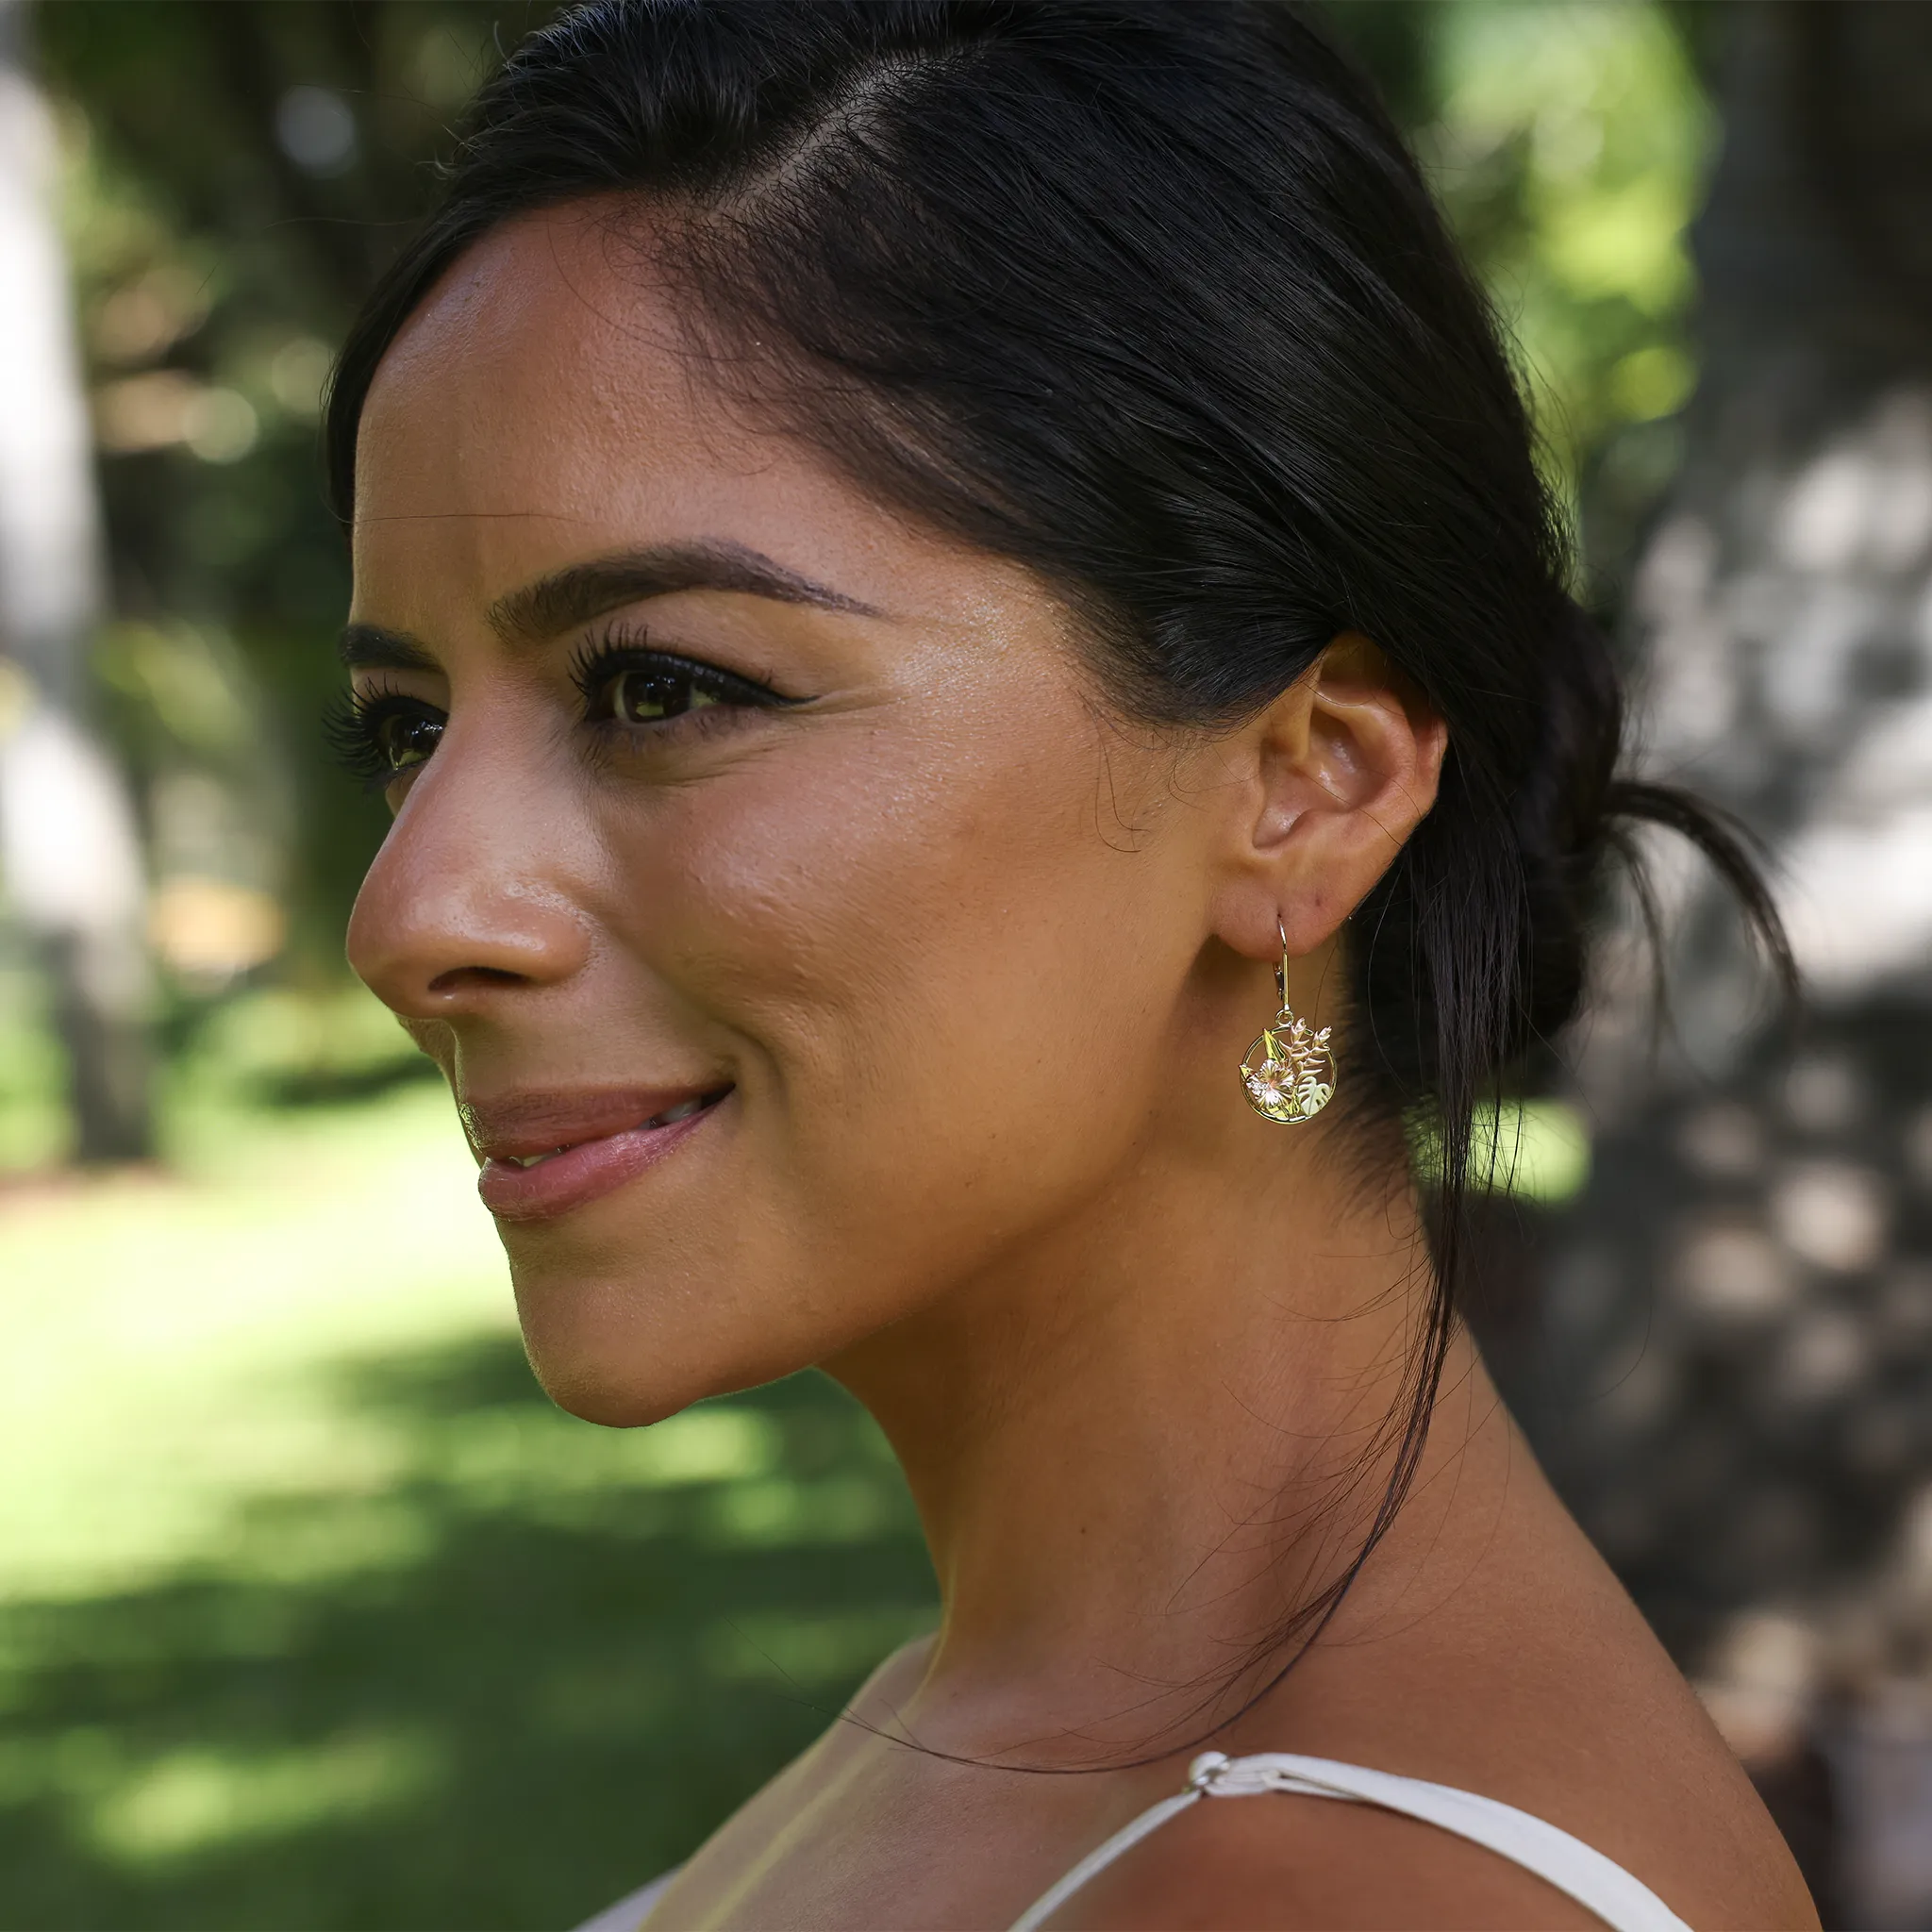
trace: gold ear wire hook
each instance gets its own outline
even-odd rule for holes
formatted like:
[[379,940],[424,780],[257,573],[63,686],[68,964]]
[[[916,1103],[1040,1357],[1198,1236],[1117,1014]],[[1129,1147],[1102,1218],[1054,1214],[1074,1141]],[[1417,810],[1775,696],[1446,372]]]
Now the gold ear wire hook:
[[1283,953],[1275,973],[1280,1008],[1274,1024],[1254,1042],[1241,1069],[1243,1091],[1254,1110],[1270,1120],[1286,1124],[1304,1124],[1325,1107],[1334,1094],[1338,1076],[1329,1026],[1315,1030],[1292,1013],[1288,995],[1289,949],[1284,924],[1277,909],[1277,930]]

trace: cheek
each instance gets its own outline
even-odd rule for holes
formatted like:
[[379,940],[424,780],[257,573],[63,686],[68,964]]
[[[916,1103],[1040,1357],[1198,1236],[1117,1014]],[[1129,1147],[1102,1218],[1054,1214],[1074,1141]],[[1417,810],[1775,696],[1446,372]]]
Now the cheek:
[[[820,745],[691,791],[655,810],[649,840],[614,838],[629,876],[630,939],[707,1027],[727,1037],[740,1090],[744,1213],[764,1203],[790,1243],[791,1266],[848,1267],[862,1256],[875,1283],[970,1267],[977,1251],[1060,1201],[1111,1149],[1090,1117],[1091,1070],[1119,1070],[1130,975],[1118,971],[1124,929],[1153,862],[1107,843],[1095,830],[1093,779],[1065,736],[1032,745],[1014,733],[995,762],[940,745]],[[1147,1095],[1118,1092],[1103,1109],[1127,1138]]]
[[[600,874],[587,908],[608,945],[591,1031],[618,1055],[672,1053],[687,1072],[716,1070],[737,1085],[709,1129],[645,1185],[554,1224],[507,1231],[526,1339],[541,1376],[562,1405],[600,1422],[634,1423],[823,1360],[971,1282],[1031,1235],[1078,1215],[1136,1158],[1156,1117],[1174,1104],[1164,1024],[1198,946],[1186,896],[1200,869],[1188,838],[1147,820],[1110,838],[1127,774],[1102,769],[1085,712],[1057,719],[1042,706],[968,742],[841,721],[684,786],[605,794],[592,812]],[[625,1010],[648,1013],[648,1041],[625,1039]]]

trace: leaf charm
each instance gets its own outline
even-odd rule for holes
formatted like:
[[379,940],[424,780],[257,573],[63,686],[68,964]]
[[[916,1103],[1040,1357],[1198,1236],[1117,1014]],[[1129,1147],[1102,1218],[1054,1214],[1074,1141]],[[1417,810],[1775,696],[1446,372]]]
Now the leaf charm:
[[1243,1090],[1254,1110],[1279,1124],[1300,1124],[1315,1116],[1334,1095],[1337,1074],[1329,1026],[1315,1031],[1285,1008],[1274,1022],[1253,1044],[1241,1068]]

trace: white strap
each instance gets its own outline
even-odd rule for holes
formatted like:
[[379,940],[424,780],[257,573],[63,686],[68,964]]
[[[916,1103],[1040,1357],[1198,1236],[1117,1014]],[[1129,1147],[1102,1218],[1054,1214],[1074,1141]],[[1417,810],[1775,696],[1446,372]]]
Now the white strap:
[[1035,1932],[1059,1907],[1102,1870],[1165,1822],[1195,1803],[1203,1793],[1191,1788],[1154,1806],[1107,1840],[1062,1877],[1014,1923],[1010,1932]]
[[1657,1896],[1621,1867],[1571,1835],[1514,1807],[1457,1789],[1315,1757],[1269,1753],[1231,1759],[1219,1753],[1207,1753],[1192,1763],[1187,1790],[1156,1805],[1090,1855],[1018,1919],[1010,1932],[1036,1932],[1075,1891],[1134,1844],[1203,1796],[1224,1797],[1284,1792],[1365,1803],[1417,1819],[1485,1846],[1553,1885],[1617,1932],[1690,1932]]
[[578,1926],[575,1932],[640,1932],[659,1900],[680,1874],[682,1867],[675,1867],[648,1884],[626,1895]]

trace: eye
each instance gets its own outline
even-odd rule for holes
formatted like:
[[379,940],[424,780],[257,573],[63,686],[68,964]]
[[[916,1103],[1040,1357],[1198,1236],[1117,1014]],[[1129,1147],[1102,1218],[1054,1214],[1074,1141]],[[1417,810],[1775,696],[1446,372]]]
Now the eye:
[[608,716],[620,724],[641,724],[664,721],[724,702],[718,691],[705,689],[691,666],[666,665],[658,667],[619,670],[608,679],[604,693]]
[[425,761],[434,751],[444,727],[444,719],[425,708],[407,708],[397,705],[370,719],[372,742],[390,773],[396,775]]
[[582,695],[588,724],[635,730],[658,730],[706,713],[705,724],[723,723],[746,711],[784,706],[792,702],[764,685],[716,666],[652,648],[640,641],[613,634],[584,649],[573,667],[573,676]]
[[346,693],[325,715],[324,731],[338,762],[372,791],[382,791],[427,760],[439,742],[446,722],[444,713],[425,702],[395,691],[369,690]]

